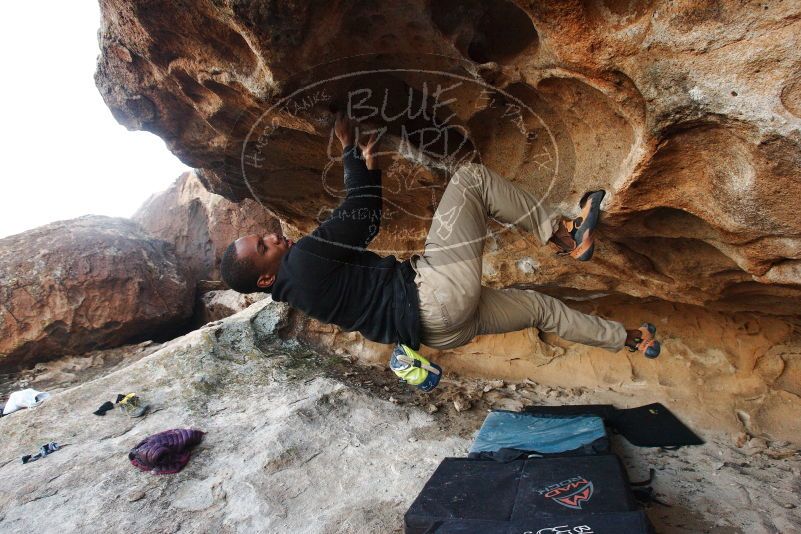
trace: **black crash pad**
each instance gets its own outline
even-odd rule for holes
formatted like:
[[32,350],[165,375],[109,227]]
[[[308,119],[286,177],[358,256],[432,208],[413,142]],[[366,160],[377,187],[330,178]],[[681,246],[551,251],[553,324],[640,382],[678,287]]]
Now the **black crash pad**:
[[[502,528],[515,528],[519,523],[531,526],[519,532],[525,532],[538,525],[532,532],[545,528],[580,522],[600,514],[606,517],[595,521],[599,525],[606,524],[628,534],[648,533],[647,520],[639,530],[630,524],[635,516],[625,512],[639,512],[639,507],[630,491],[628,479],[618,458],[612,454],[604,455],[532,458],[503,463],[493,461],[458,458],[445,458],[405,514],[406,534],[420,534],[428,532],[470,532],[466,529],[487,522],[497,529],[485,532],[508,532]],[[621,514],[617,523],[614,514]],[[445,528],[453,530],[431,530]]]

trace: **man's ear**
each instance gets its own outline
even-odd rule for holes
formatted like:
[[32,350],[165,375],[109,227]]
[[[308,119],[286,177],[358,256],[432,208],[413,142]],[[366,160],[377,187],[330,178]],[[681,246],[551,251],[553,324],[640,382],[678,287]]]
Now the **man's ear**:
[[275,274],[261,274],[257,281],[257,286],[261,288],[268,288],[274,283],[275,279]]

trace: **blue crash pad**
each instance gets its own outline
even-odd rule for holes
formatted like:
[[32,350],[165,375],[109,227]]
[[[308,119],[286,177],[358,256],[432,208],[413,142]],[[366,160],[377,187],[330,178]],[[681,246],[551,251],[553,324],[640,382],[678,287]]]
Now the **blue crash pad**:
[[549,454],[570,451],[593,443],[596,439],[608,437],[601,417],[589,415],[553,416],[541,416],[524,413],[497,410],[489,413],[477,435],[469,453],[495,452],[505,448]]

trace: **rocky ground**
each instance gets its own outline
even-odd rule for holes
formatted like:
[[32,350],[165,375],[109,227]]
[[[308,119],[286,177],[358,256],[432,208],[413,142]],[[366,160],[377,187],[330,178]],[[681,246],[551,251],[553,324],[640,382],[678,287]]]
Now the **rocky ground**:
[[[517,383],[448,377],[436,391],[426,395],[403,386],[384,368],[356,365],[341,357],[325,355],[279,337],[287,310],[267,300],[166,344],[144,344],[41,364],[36,369],[3,378],[2,394],[25,385],[54,392],[53,397],[37,408],[0,418],[0,532],[39,531],[98,532],[112,529],[136,532],[268,532],[353,533],[402,532],[402,515],[443,456],[464,456],[488,408],[518,409],[531,404],[613,403],[620,407],[650,403],[648,396],[574,388],[555,388],[528,381]],[[633,480],[646,478],[650,466],[657,470],[653,485],[659,502],[649,505],[648,514],[660,532],[795,532],[801,528],[801,514],[796,507],[801,491],[801,456],[785,444],[695,428],[707,441],[706,445],[670,451],[633,447],[621,438],[613,438]],[[186,469],[177,475],[157,476],[139,472],[127,462],[127,451],[146,435],[174,427],[196,427],[208,432]],[[118,392],[138,391],[153,406],[149,416],[134,420],[114,411],[101,418],[90,413]],[[24,465],[18,460],[51,439],[68,446],[35,463]],[[681,417],[682,407],[671,406]]]

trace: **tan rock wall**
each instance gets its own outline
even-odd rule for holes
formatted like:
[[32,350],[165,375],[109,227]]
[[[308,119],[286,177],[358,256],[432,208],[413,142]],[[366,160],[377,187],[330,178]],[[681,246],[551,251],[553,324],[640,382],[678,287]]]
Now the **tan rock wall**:
[[[201,169],[200,178],[210,189],[238,202],[251,196],[303,233],[342,197],[337,165],[325,155],[331,119],[326,110],[356,88],[374,91],[367,104],[379,106],[386,90],[389,111],[404,110],[411,90],[416,107],[431,99],[434,88],[459,79],[460,85],[443,93],[441,112],[462,132],[481,160],[522,186],[543,195],[553,209],[573,214],[580,193],[603,186],[608,192],[602,242],[595,263],[579,266],[554,259],[517,234],[504,234],[498,252],[489,258],[491,284],[561,285],[589,291],[608,290],[724,309],[798,315],[801,292],[801,224],[795,212],[801,184],[797,177],[801,156],[798,52],[801,36],[801,7],[796,3],[554,1],[533,3],[404,0],[383,5],[351,1],[317,4],[194,2],[191,9],[177,9],[173,3],[104,0],[97,82],[104,99],[123,125],[158,133],[185,162]],[[405,256],[421,247],[430,217],[449,175],[446,161],[389,157],[386,162],[386,197],[390,204],[376,249]],[[389,121],[387,143],[398,144],[400,125],[431,126],[420,118]],[[529,273],[512,267],[524,255],[538,267]],[[509,120],[514,106],[528,111],[517,120]]]
[[[534,328],[502,335],[479,336],[467,346],[441,351],[423,347],[422,353],[444,367],[446,379],[456,376],[497,378],[518,382],[528,379],[538,383],[567,388],[584,388],[615,391],[629,397],[639,406],[646,399],[676,407],[699,428],[714,428],[800,444],[801,426],[793,415],[801,408],[801,337],[796,326],[781,319],[750,313],[727,314],[693,306],[662,302],[640,303],[618,298],[602,298],[585,302],[567,301],[571,306],[630,324],[651,320],[657,325],[663,345],[663,354],[656,360],[645,359],[640,353],[613,353],[564,341],[554,336],[541,334]],[[328,351],[383,366],[387,364],[392,347],[367,341],[357,333],[347,333],[296,313],[290,334]]]

